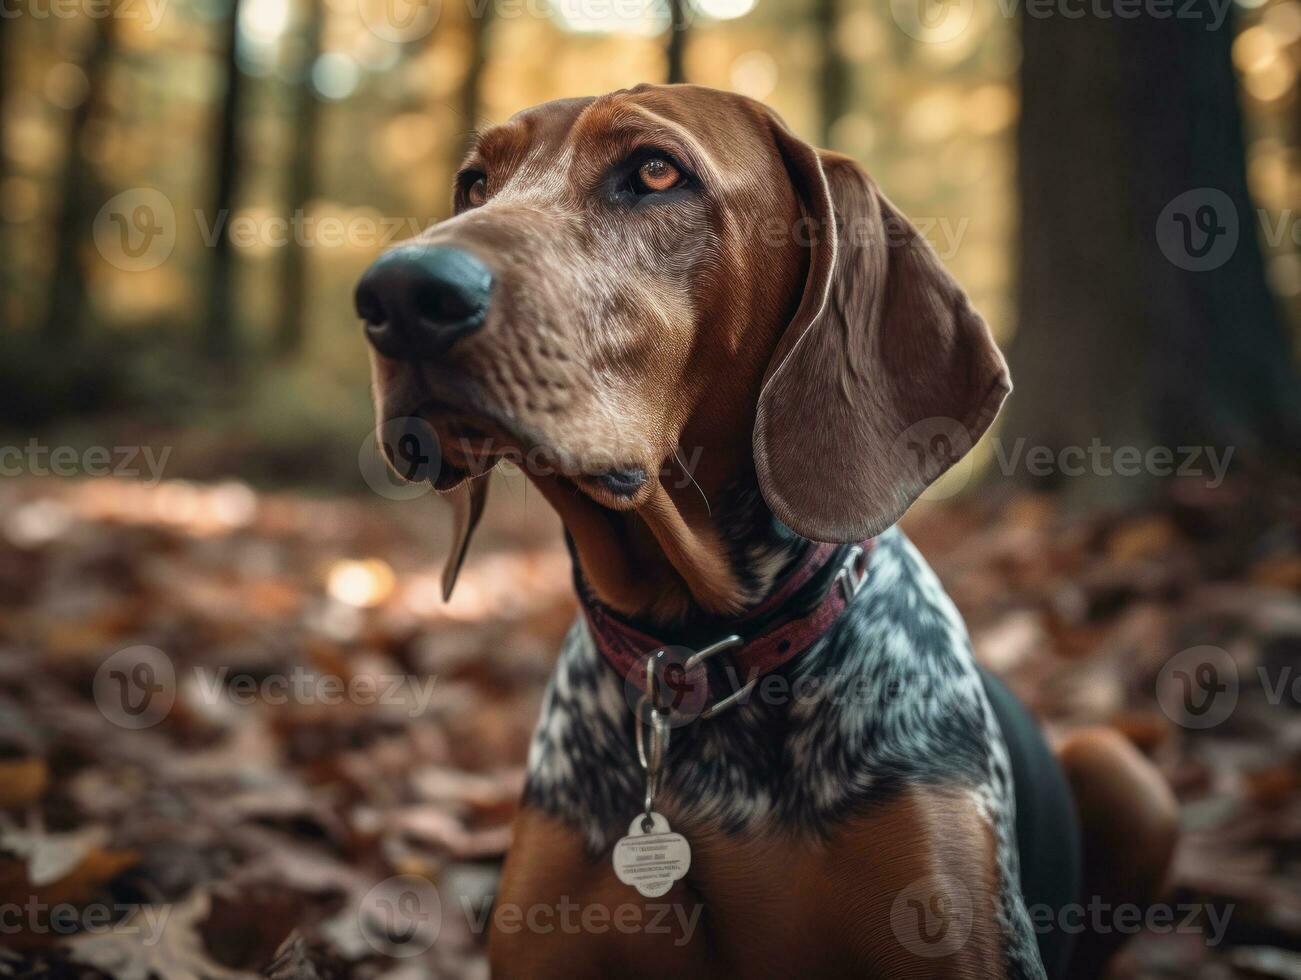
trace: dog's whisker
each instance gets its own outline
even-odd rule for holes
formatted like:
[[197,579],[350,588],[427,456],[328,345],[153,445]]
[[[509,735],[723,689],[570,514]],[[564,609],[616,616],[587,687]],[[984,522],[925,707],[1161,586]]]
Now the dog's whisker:
[[696,486],[705,504],[708,516],[712,517],[712,508],[704,492],[682,459],[680,453],[680,447],[674,446],[674,457],[683,470],[692,484]]

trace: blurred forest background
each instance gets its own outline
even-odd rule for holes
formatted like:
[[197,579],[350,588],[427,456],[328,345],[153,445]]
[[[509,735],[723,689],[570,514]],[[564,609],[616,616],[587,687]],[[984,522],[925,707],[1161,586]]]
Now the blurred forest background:
[[[936,247],[1007,350],[1017,388],[991,445],[925,497],[904,521],[970,623],[978,657],[1002,673],[1054,732],[1099,722],[1117,726],[1159,765],[1181,798],[1184,832],[1167,900],[1225,912],[1228,930],[1214,943],[1190,930],[1140,936],[1115,975],[1173,978],[1301,977],[1301,502],[1297,348],[1301,325],[1301,0],[186,0],[0,0],[0,748],[0,911],[25,910],[0,920],[0,977],[151,980],[482,977],[486,966],[474,911],[491,902],[549,663],[575,611],[557,522],[517,470],[504,471],[452,603],[442,604],[437,578],[449,535],[427,490],[399,491],[376,474],[366,351],[350,299],[357,276],[387,246],[448,214],[451,177],[471,129],[545,100],[672,78],[740,91],[773,104],[802,136],[860,159]],[[299,675],[342,682],[404,680],[395,703],[243,697],[240,685]],[[126,724],[100,681],[147,667],[166,705],[146,726]],[[1112,460],[1071,470],[1060,453],[1093,445],[1195,458],[1191,475],[1148,464],[1123,477]],[[1232,684],[1205,725],[1179,707],[1175,674],[1208,663]],[[399,874],[435,883],[442,904],[394,930],[379,908]],[[73,928],[51,929],[47,911],[59,902],[77,909]],[[160,936],[145,927],[158,909],[169,914]]]
[[[367,427],[366,363],[350,301],[351,284],[382,248],[447,215],[450,179],[472,128],[541,101],[673,77],[743,92],[773,104],[804,137],[858,157],[931,239],[1006,346],[1015,332],[1019,307],[1049,351],[1023,354],[1033,370],[1016,372],[1025,411],[1042,418],[1049,401],[1084,402],[1096,377],[1134,377],[1110,389],[1113,400],[1145,387],[1132,372],[1143,358],[1098,354],[1112,363],[1058,377],[1050,363],[1092,357],[1086,346],[1138,348],[1152,321],[1179,321],[1171,346],[1212,348],[1195,321],[1251,316],[1245,369],[1287,363],[1301,303],[1296,205],[1301,199],[1300,5],[1294,0],[1186,3],[1197,18],[1022,17],[1018,0],[893,0],[684,0],[686,7],[641,0],[8,0],[0,24],[0,240],[7,260],[0,271],[0,425],[73,443],[144,430],[175,446],[171,472],[361,485],[349,453]],[[1198,294],[1153,304],[1150,295],[1181,292],[1152,244],[1157,212],[1181,191],[1222,186],[1240,209],[1244,244],[1227,271],[1201,277],[1204,292],[1239,304],[1225,311]],[[113,224],[150,217],[159,241],[140,261],[119,254],[113,235],[143,236],[148,228]],[[274,221],[298,215],[300,231],[277,237]],[[1116,428],[1084,412],[1084,427]],[[1208,366],[1186,373],[1203,389]],[[1211,363],[1238,352],[1221,344]],[[1030,123],[1017,143],[1023,103]]]

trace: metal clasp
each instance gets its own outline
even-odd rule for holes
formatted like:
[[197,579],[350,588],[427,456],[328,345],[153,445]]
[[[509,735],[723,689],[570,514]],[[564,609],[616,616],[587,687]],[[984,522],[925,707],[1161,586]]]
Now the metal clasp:
[[862,587],[867,577],[867,570],[864,547],[857,545],[852,545],[849,550],[836,576],[836,581],[840,586],[847,603],[852,601]]
[[[646,783],[644,801],[645,820],[649,821],[655,797],[662,783],[670,741],[671,730],[668,721],[668,711],[654,705],[647,696],[643,695],[636,707],[635,738],[638,758],[646,774]],[[647,724],[643,722],[643,710],[650,703],[651,709],[648,716],[650,731],[649,745],[643,734]]]

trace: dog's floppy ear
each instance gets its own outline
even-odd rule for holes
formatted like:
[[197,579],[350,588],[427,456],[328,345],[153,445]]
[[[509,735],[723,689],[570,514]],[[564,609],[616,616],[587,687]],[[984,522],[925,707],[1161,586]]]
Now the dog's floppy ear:
[[771,126],[783,161],[806,215],[795,232],[811,251],[803,298],[771,357],[758,403],[753,441],[756,470],[763,497],[779,519],[797,533],[816,540],[842,542],[871,537],[893,524],[926,487],[961,457],[990,425],[1011,387],[1007,367],[986,326],[923,237],[909,224],[856,163],[841,154],[813,150],[774,119]]
[[477,478],[466,480],[442,495],[451,505],[453,512],[453,526],[452,545],[442,574],[442,589],[444,602],[450,600],[474,531],[483,513],[488,489],[489,474]]

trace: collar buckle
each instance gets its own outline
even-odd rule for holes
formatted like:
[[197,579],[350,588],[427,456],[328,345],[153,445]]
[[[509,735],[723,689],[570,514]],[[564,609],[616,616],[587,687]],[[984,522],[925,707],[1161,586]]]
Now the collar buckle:
[[846,603],[851,602],[861,589],[867,577],[867,565],[865,549],[861,545],[855,544],[850,547],[841,566],[836,575],[835,580],[842,590]]
[[[739,634],[732,634],[698,650],[689,652],[687,648],[661,647],[645,657],[642,706],[670,718],[676,726],[697,719],[708,719],[744,700],[753,690],[760,679],[757,675],[747,679],[734,690],[713,704],[705,705],[710,684],[705,664],[718,655],[745,645]],[[675,652],[679,657],[685,654],[685,659],[673,660]],[[674,675],[666,677],[667,671],[675,671]],[[693,689],[699,691],[698,695],[692,695]]]
[[[702,710],[699,717],[703,720],[711,718],[748,697],[758,683],[759,677],[755,675],[730,694]],[[721,652],[742,646],[744,641],[738,634],[732,634],[693,654],[687,661],[685,668],[688,673],[697,667],[703,665],[705,661]]]

